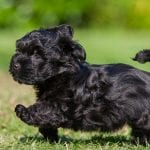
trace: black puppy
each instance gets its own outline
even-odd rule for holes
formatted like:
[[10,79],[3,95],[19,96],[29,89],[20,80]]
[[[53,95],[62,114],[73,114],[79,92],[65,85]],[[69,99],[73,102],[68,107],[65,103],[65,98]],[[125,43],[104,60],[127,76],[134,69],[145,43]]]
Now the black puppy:
[[30,125],[38,127],[43,136],[53,141],[58,141],[57,129],[60,127],[76,130],[91,131],[95,130],[102,131],[112,131],[120,128],[125,124],[132,126],[132,135],[142,143],[150,142],[150,74],[146,72],[136,69],[128,65],[122,64],[96,65],[91,65],[86,62],[86,54],[82,46],[78,43],[72,40],[73,34],[72,28],[68,25],[61,25],[53,28],[34,30],[23,37],[16,42],[16,52],[11,61],[10,67],[10,71],[14,79],[20,83],[34,85],[37,93],[37,98],[36,103],[28,107],[26,107],[20,104],[16,106],[15,110],[16,114],[21,120]]

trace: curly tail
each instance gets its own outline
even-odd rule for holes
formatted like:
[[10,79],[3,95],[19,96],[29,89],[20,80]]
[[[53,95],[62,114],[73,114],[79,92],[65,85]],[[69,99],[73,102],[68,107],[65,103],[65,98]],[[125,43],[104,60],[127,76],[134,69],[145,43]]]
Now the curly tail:
[[140,63],[150,62],[150,49],[145,49],[143,50],[138,52],[135,56],[136,57],[132,59],[135,61],[138,61]]

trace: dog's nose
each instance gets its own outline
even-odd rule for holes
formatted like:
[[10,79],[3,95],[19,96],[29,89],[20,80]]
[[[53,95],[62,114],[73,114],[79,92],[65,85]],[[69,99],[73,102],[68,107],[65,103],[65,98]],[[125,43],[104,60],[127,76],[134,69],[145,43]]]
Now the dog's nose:
[[18,63],[17,63],[13,65],[13,67],[15,70],[19,70],[21,67],[22,66]]

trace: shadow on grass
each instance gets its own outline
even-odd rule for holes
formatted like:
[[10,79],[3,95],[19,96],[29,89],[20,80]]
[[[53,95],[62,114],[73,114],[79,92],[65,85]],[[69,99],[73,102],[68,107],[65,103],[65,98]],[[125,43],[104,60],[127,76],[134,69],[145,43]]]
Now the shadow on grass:
[[[117,144],[121,146],[121,145],[126,144],[131,144],[130,138],[129,140],[127,137],[119,135],[117,136],[105,136],[101,135],[99,136],[94,136],[88,139],[76,139],[65,136],[60,136],[59,138],[59,142],[57,143],[61,144],[65,143],[68,142],[66,143],[81,144],[90,144],[88,143],[97,144],[105,145],[107,144],[112,145],[116,143]],[[20,137],[20,142],[23,143],[32,143],[34,141],[42,143],[46,142],[50,142],[46,140],[41,136],[35,135],[37,136],[25,136],[21,138]]]

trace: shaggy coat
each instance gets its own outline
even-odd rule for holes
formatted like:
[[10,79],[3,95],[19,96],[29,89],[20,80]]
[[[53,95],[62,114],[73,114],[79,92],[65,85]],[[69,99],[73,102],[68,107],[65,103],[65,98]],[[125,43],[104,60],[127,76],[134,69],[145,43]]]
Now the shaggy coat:
[[122,127],[123,125],[128,124],[132,129],[132,136],[140,142],[145,143],[146,141],[150,142],[150,74],[146,72],[136,69],[134,67],[124,64],[89,65],[86,61],[86,53],[82,46],[77,42],[72,39],[73,35],[73,29],[68,25],[62,25],[52,28],[35,30],[27,34],[16,42],[16,52],[11,59],[10,68],[10,72],[15,80],[21,83],[33,85],[36,91],[37,97],[36,101],[33,105],[26,107],[20,104],[16,106],[15,111],[17,116],[26,124],[38,127],[41,134],[52,141],[58,141],[58,135],[57,130],[59,127],[68,128],[75,130],[92,131],[96,130],[101,131],[113,131]]

